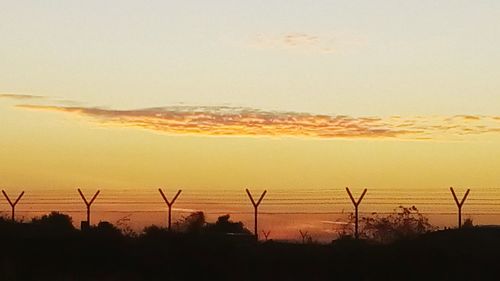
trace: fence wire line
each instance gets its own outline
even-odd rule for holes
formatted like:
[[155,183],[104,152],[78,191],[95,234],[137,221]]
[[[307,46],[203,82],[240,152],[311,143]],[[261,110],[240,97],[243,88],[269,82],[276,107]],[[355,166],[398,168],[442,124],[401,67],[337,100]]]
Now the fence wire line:
[[[261,214],[266,215],[288,215],[343,214],[349,213],[351,204],[344,189],[334,188],[302,189],[292,189],[288,190],[280,188],[278,189],[269,189],[268,197],[263,202]],[[421,188],[411,189],[369,188],[368,193],[360,208],[365,209],[362,213],[369,214],[375,212],[379,214],[386,214],[399,205],[408,206],[423,206],[422,214],[439,215],[450,215],[455,214],[455,204],[448,189]],[[249,202],[243,190],[227,189],[185,189],[173,210],[180,213],[191,212],[182,209],[196,209],[200,206],[207,206],[206,214],[224,214],[229,212],[235,214],[251,214],[251,211],[231,210],[212,210],[215,206],[219,208],[241,206],[241,210],[246,208]],[[146,207],[132,210],[104,210],[110,213],[155,213],[163,211],[164,204],[155,188],[141,189],[129,189],[102,189],[102,193],[96,202],[94,211],[102,211],[107,206],[114,208],[121,206],[128,207],[136,205]],[[28,190],[18,208],[18,212],[41,213],[51,211],[43,207],[51,205],[56,211],[78,213],[85,211],[75,206],[82,204],[77,193],[67,189]],[[477,188],[473,189],[464,206],[468,213],[476,215],[495,215],[500,214],[500,188]],[[0,203],[0,210],[8,211],[8,206]],[[285,207],[292,209],[288,211],[272,209]],[[8,191],[14,194],[21,190],[16,188]],[[465,192],[464,188],[458,190],[458,196]],[[70,204],[76,208],[67,208]],[[293,207],[301,208],[298,211]],[[168,189],[172,191],[177,189]]]

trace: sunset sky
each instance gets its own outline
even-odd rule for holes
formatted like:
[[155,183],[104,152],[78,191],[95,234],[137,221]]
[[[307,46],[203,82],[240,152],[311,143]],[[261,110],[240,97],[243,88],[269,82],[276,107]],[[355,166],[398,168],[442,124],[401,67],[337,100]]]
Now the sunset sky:
[[[372,208],[390,211],[410,192],[422,195],[437,194],[444,200],[449,200],[448,187],[454,186],[461,191],[471,187],[471,200],[491,200],[488,208],[473,203],[470,210],[491,215],[479,221],[487,224],[500,223],[494,200],[500,195],[500,120],[500,1],[280,1],[106,1],[2,1],[0,5],[0,189],[27,192],[26,217],[41,210],[36,204],[47,190],[57,190],[51,198],[73,198],[75,206],[82,207],[74,189],[79,186],[91,193],[96,189],[128,192],[132,201],[136,193],[159,206],[138,205],[136,210],[164,210],[156,188],[163,187],[173,194],[178,187],[183,189],[178,210],[213,209],[214,214],[248,209],[244,188],[269,191],[268,214],[298,212],[306,218],[287,218],[291,228],[308,227],[301,224],[305,220],[316,226],[326,219],[307,216],[317,211],[350,211],[350,203],[342,188],[349,186],[359,192],[365,187],[373,189],[366,198],[380,190],[381,197],[402,193],[392,205]],[[321,202],[331,200],[330,189],[341,198],[326,206],[279,204],[288,195],[292,203],[303,193],[320,191]],[[442,210],[423,199],[421,209],[434,213],[455,211],[453,201],[444,201]],[[456,223],[454,216],[438,221],[445,225]],[[210,200],[219,199],[216,207],[203,204],[203,199]],[[49,206],[64,209],[51,199]],[[182,196],[194,205],[182,205]],[[30,190],[40,196],[29,199]],[[0,206],[6,212],[8,206],[3,202]]]

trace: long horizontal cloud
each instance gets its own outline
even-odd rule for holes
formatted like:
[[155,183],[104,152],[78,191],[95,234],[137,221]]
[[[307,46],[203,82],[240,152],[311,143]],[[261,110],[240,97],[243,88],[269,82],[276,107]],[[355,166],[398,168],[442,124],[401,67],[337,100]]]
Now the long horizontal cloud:
[[21,94],[0,94],[0,98],[11,99],[18,100],[22,100],[39,99],[43,99],[46,97],[42,96],[35,95]]
[[341,115],[334,116],[292,112],[265,111],[251,108],[229,107],[207,107],[177,106],[128,110],[120,110],[89,107],[49,106],[43,105],[17,105],[25,109],[53,111],[76,114],[93,118],[98,122],[117,126],[141,128],[175,134],[190,134],[224,136],[288,136],[330,138],[389,138],[432,139],[447,136],[460,136],[487,133],[500,133],[500,121],[494,117],[466,115],[447,117],[424,117],[406,118],[395,116],[387,118],[371,117],[353,117]]

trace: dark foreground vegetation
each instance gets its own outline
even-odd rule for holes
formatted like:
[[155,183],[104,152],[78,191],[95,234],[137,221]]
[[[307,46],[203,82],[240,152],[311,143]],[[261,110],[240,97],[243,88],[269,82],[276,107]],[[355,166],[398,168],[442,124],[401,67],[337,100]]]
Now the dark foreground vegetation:
[[[176,233],[154,226],[147,228],[140,234],[127,233],[104,221],[84,232],[74,228],[69,217],[56,212],[26,223],[16,223],[0,218],[0,280],[90,280],[94,281],[173,280],[499,280],[500,228],[470,227],[459,230],[432,231],[417,235],[406,235],[383,242],[368,238],[357,240],[344,236],[330,244],[266,242],[255,242],[241,223],[229,221],[229,216],[222,216],[216,223],[206,224],[201,213],[191,215],[179,224]],[[391,223],[385,217],[380,223]],[[420,227],[417,219],[415,224],[411,227]],[[397,232],[389,231],[393,236]]]

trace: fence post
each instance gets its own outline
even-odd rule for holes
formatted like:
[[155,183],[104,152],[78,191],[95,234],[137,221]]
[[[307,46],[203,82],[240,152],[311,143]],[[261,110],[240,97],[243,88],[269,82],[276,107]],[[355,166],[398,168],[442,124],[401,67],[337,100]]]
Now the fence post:
[[358,207],[361,202],[367,191],[367,189],[365,188],[358,200],[355,200],[351,192],[347,186],[346,189],[346,190],[355,208],[355,238],[358,239],[359,239],[359,218]]
[[453,188],[454,187],[450,187],[450,190],[453,196],[453,197],[458,209],[458,228],[460,229],[462,225],[462,207],[469,194],[470,190],[471,189],[467,189],[461,201],[459,201],[457,196]]
[[161,188],[158,189],[161,195],[168,207],[168,231],[171,231],[171,216],[172,206],[175,202],[178,197],[182,191],[183,190],[178,190],[176,194],[173,198],[171,202],[168,200]]
[[310,236],[308,231],[305,231],[299,230],[299,232],[301,236],[302,240],[302,244],[307,244],[305,243],[310,242],[308,241],[310,237]]
[[90,214],[91,206],[99,194],[101,190],[97,190],[93,197],[92,197],[90,201],[87,201],[87,200],[82,191],[78,187],[78,192],[80,195],[86,206],[87,214],[87,221],[89,228],[91,224],[90,217],[91,219],[91,212]]
[[254,232],[255,238],[258,242],[258,207],[263,199],[267,192],[267,190],[264,190],[259,199],[257,202],[254,199],[249,189],[246,189],[246,192],[254,208]]
[[266,231],[262,230],[262,232],[265,238],[265,241],[268,241],[268,239],[271,233],[271,230]]
[[11,207],[11,219],[14,223],[15,219],[15,208],[17,204],[23,196],[25,192],[23,190],[20,194],[17,199],[13,202],[12,202],[7,194],[3,189],[2,192],[4,196],[10,205]]

